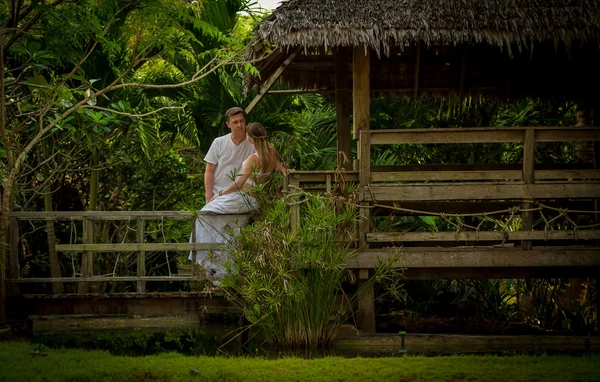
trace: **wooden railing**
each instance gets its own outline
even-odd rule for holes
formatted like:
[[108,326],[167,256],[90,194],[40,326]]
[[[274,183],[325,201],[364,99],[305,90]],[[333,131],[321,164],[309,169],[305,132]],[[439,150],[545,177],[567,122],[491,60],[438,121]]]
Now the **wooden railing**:
[[[505,128],[417,129],[403,130],[361,130],[359,142],[359,173],[361,213],[362,218],[359,235],[362,245],[368,247],[369,243],[384,242],[437,241],[474,241],[523,240],[523,249],[531,249],[531,240],[600,240],[600,230],[577,230],[554,232],[532,231],[534,202],[541,200],[570,199],[600,199],[600,168],[565,168],[554,169],[535,164],[535,144],[545,142],[596,141],[596,157],[600,138],[600,128],[587,127],[577,128],[549,127],[511,127]],[[369,225],[372,206],[382,203],[401,205],[408,202],[437,202],[442,201],[511,201],[521,208],[522,232],[406,232],[372,233]],[[371,166],[371,148],[376,145],[504,143],[523,142],[523,152],[522,165],[438,165]],[[597,214],[597,202],[586,212]]]
[[[14,212],[11,217],[11,230],[12,236],[10,242],[8,276],[5,282],[14,283],[99,282],[121,282],[136,281],[137,293],[144,293],[147,281],[194,281],[200,278],[197,272],[198,267],[192,267],[192,274],[186,275],[152,276],[146,275],[146,251],[192,251],[192,264],[196,264],[196,250],[215,250],[224,249],[224,244],[206,243],[195,243],[195,222],[197,215],[191,212],[179,211],[91,211],[87,212]],[[19,221],[66,221],[75,222],[80,220],[83,224],[82,243],[56,244],[50,243],[56,252],[77,253],[82,253],[81,264],[81,276],[69,277],[49,277],[21,278],[18,271],[19,257]],[[145,224],[147,220],[174,221],[190,220],[192,229],[192,242],[188,243],[150,243],[146,242]],[[93,274],[94,254],[98,252],[137,252],[137,271],[135,276],[102,276]],[[136,243],[94,243],[96,229],[95,224],[100,221],[130,221],[135,222],[136,230]]]
[[[600,138],[600,128],[491,128],[404,130],[361,130],[358,146],[359,156],[354,171],[289,171],[287,186],[291,192],[295,189],[329,192],[343,183],[359,183],[360,220],[357,227],[361,251],[348,266],[367,274],[367,269],[376,266],[378,260],[391,256],[382,246],[402,247],[403,256],[399,266],[420,268],[469,267],[552,267],[573,266],[584,267],[600,265],[598,213],[598,200],[600,196],[600,170],[598,166],[598,142]],[[192,212],[170,211],[148,212],[15,212],[11,219],[11,245],[7,281],[13,285],[22,283],[134,281],[139,292],[144,292],[146,281],[189,281],[198,279],[195,269],[187,275],[151,276],[146,274],[146,251],[181,251],[222,249],[221,245],[209,243],[146,243],[145,220],[186,220],[193,222],[196,217]],[[83,243],[55,244],[56,252],[82,253],[81,277],[18,278],[18,224],[24,220],[59,221],[83,221]],[[524,146],[522,164],[372,166],[371,161],[371,148],[376,145],[399,144],[454,144],[522,142]],[[423,215],[461,213],[483,214],[503,209],[506,215],[515,213],[515,208],[522,219],[521,230],[500,232],[478,231],[426,232],[376,232],[371,229],[371,215],[380,214]],[[552,166],[534,163],[536,142],[595,141],[595,164],[586,167]],[[579,214],[593,214],[597,223],[583,229],[533,230],[533,214],[539,203],[560,213],[568,209]],[[135,275],[115,275],[107,277],[93,274],[93,259],[96,252],[137,252],[137,271]],[[94,226],[97,221],[136,221],[136,243],[94,243]],[[299,224],[301,204],[292,204],[292,226]],[[497,247],[492,242],[521,241],[520,248]],[[522,249],[527,250],[529,255],[523,256]],[[547,247],[551,241],[558,244]],[[532,245],[542,242],[544,246]]]

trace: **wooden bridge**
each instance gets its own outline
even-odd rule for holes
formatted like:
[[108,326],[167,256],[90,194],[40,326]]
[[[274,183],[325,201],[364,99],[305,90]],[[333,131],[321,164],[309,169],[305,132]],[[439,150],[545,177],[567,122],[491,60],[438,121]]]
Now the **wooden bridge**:
[[[471,278],[577,277],[598,277],[600,266],[598,203],[600,196],[600,171],[598,163],[600,128],[528,127],[480,128],[408,130],[361,130],[358,144],[359,160],[355,161],[354,171],[290,171],[286,187],[313,192],[334,192],[341,182],[358,184],[360,219],[357,229],[360,251],[348,266],[357,270],[360,279],[365,280],[378,262],[401,253],[396,265],[404,269],[408,279]],[[188,282],[201,280],[197,267],[185,275],[177,270],[168,275],[151,275],[147,273],[146,251],[171,252],[222,248],[221,244],[147,242],[146,224],[151,221],[195,221],[195,213],[176,211],[133,211],[93,212],[15,212],[11,219],[10,247],[6,283],[9,301],[24,301],[18,286],[28,283],[50,283],[54,286],[65,283],[132,282],[136,284],[136,295],[153,295],[146,282]],[[377,166],[371,164],[372,147],[378,145],[435,144],[485,144],[513,143],[523,150],[521,164],[441,164]],[[19,264],[20,245],[19,222],[46,220],[50,250],[81,256],[81,269],[70,277],[20,277]],[[378,229],[373,220],[381,216],[435,216],[453,223],[454,231],[408,232],[385,232]],[[593,148],[594,160],[588,163],[570,165],[535,163],[536,144],[576,142],[579,148]],[[93,263],[97,253],[136,252],[136,275],[94,275]],[[127,221],[134,227],[136,242],[94,243],[96,224],[108,221]],[[55,243],[53,223],[59,221],[81,224],[81,238],[72,243]],[[373,294],[360,300],[361,326],[367,330],[374,330]],[[296,203],[292,207],[292,226],[298,226],[302,205]],[[508,222],[503,228],[490,229],[481,222],[491,219]]]

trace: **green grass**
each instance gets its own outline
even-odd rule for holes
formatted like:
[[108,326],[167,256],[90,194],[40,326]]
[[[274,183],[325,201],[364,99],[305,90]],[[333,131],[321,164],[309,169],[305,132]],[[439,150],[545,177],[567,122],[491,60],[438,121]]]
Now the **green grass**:
[[[419,380],[468,381],[600,381],[600,355],[586,356],[463,356],[430,357],[410,356],[394,358],[358,358],[348,359],[335,357],[307,360],[296,358],[273,360],[243,357],[232,358],[216,357],[189,357],[173,353],[142,357],[111,356],[108,352],[70,349],[41,349],[42,355],[31,355],[36,346],[22,342],[0,342],[0,382],[25,381],[220,381],[411,381]],[[196,376],[190,375],[191,368],[199,370]]]

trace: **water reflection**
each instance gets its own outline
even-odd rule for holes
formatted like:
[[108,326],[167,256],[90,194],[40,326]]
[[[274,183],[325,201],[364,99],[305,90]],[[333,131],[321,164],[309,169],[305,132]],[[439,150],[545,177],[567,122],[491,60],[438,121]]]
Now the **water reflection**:
[[152,355],[167,352],[175,352],[192,356],[206,355],[211,356],[255,356],[271,359],[294,357],[310,359],[336,356],[341,357],[395,357],[407,355],[420,355],[431,356],[465,354],[496,354],[501,355],[554,353],[583,354],[598,351],[596,337],[593,341],[595,346],[575,345],[575,342],[565,343],[556,342],[542,346],[533,342],[526,344],[522,342],[511,346],[505,344],[496,344],[487,340],[480,343],[466,343],[462,344],[446,342],[447,338],[438,338],[435,344],[418,343],[419,334],[407,339],[405,347],[399,343],[392,345],[372,341],[355,339],[348,341],[340,341],[327,348],[291,349],[268,346],[264,340],[250,330],[241,330],[238,325],[203,324],[195,330],[162,330],[150,329],[106,331],[83,331],[63,333],[44,333],[34,335],[32,342],[54,348],[73,348],[106,350],[115,355],[136,356]]

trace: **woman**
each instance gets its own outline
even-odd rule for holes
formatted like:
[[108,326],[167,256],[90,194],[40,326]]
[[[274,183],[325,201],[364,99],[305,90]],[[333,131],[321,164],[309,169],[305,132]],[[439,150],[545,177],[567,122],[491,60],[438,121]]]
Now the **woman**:
[[255,148],[255,153],[251,154],[242,164],[242,172],[231,185],[214,196],[209,202],[201,211],[204,212],[211,212],[219,214],[241,214],[250,212],[258,209],[258,205],[252,194],[252,189],[255,184],[265,182],[270,176],[273,171],[278,171],[285,174],[286,170],[281,161],[279,152],[269,143],[264,126],[256,121],[248,125],[246,129],[247,139]]
[[[233,183],[213,197],[200,211],[200,215],[196,221],[196,243],[227,243],[231,235],[235,236],[241,227],[247,224],[249,216],[228,216],[234,214],[246,214],[259,209],[258,202],[252,195],[252,188],[257,184],[263,183],[268,180],[273,171],[279,171],[285,175],[286,169],[281,160],[278,151],[269,143],[264,125],[254,121],[246,127],[247,139],[255,147],[255,153],[251,154],[242,164],[242,173],[238,175]],[[227,254],[223,251],[213,251],[209,254],[207,250],[196,251],[196,261],[202,264],[210,277],[214,273],[214,278],[220,278],[224,275],[225,270],[222,264]]]

